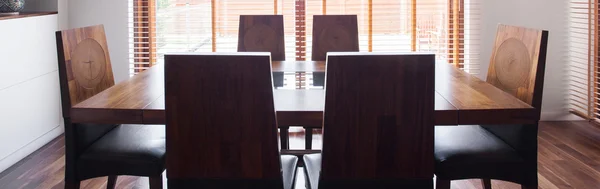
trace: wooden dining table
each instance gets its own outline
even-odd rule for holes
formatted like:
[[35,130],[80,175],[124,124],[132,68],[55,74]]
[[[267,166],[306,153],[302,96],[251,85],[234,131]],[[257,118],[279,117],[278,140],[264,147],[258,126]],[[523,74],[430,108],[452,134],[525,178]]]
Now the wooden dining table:
[[[474,76],[446,63],[436,63],[435,100],[435,126],[446,126],[480,124],[535,124],[540,119],[536,109],[513,96]],[[137,124],[165,124],[164,73],[164,67],[161,63],[147,70],[113,86],[90,98],[73,106],[69,115],[73,123]],[[280,132],[282,154],[299,155],[318,152],[312,149],[312,129],[322,128],[325,99],[325,91],[321,89],[273,89],[277,120]],[[272,72],[297,73],[326,72],[326,63],[322,61],[273,61],[272,66]],[[305,128],[305,150],[289,150],[288,131],[290,126],[300,126]]]
[[[537,112],[534,108],[513,96],[474,76],[446,63],[436,63],[435,124],[439,126],[465,125],[472,124],[529,124],[536,123],[539,119]],[[164,67],[161,63],[149,69],[126,80],[84,101],[73,106],[70,113],[71,120],[75,123],[145,124],[165,124],[164,77]],[[297,90],[283,89],[274,89],[274,96],[278,125],[283,126],[300,126],[320,128],[322,123],[325,97],[324,89],[301,89]],[[272,63],[272,72],[326,72],[326,63],[322,61],[281,61]]]

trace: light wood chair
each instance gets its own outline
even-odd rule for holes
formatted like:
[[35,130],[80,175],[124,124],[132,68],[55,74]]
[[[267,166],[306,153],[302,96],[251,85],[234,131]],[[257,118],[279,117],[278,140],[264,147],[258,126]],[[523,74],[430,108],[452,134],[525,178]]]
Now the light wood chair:
[[89,123],[72,123],[70,111],[72,106],[89,98],[101,92],[115,84],[103,25],[98,25],[61,31],[56,32],[59,74],[61,91],[62,109],[65,126],[66,164],[65,177],[65,188],[74,189],[80,187],[80,181],[97,177],[108,176],[107,188],[114,188],[118,175],[150,176],[150,188],[155,189],[162,188],[162,173],[165,169],[165,130],[164,125],[125,125]]
[[[314,61],[326,61],[327,52],[358,52],[359,50],[357,15],[314,15],[313,20],[312,59]],[[325,73],[313,72],[313,86],[324,86]]]
[[[284,24],[283,15],[240,15],[238,42],[238,52],[270,52],[271,54],[272,61],[286,61],[285,53],[284,32]],[[274,87],[283,87],[284,83],[284,72],[273,72]]]
[[167,132],[167,152],[168,188],[230,188],[234,189],[255,188],[293,188],[298,157],[286,155],[280,156],[277,141],[277,125],[274,105],[270,58],[268,53],[244,53],[230,54],[209,53],[194,55],[165,55],[165,89]]
[[[538,188],[537,165],[537,138],[538,124],[531,125],[492,125],[474,126],[436,127],[435,136],[435,150],[437,183],[435,188],[442,189],[450,189],[450,180],[469,179],[478,178],[483,179],[483,187],[487,189],[491,188],[490,179],[509,181],[521,184],[522,188],[533,189]],[[488,72],[487,81],[502,90],[518,98],[536,108],[540,117],[544,79],[544,75],[548,37],[548,31],[505,25],[499,25],[497,34]]]
[[313,189],[320,188],[432,188],[434,165],[433,157],[435,58],[434,54],[388,54],[360,53],[329,53],[328,63],[323,129],[323,145],[322,154],[312,154],[304,156],[305,170],[308,186]]

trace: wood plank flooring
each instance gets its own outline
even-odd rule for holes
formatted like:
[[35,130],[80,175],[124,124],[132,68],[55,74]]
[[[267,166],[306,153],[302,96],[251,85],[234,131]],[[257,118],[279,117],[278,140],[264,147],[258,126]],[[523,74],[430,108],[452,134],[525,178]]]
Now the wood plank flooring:
[[[600,127],[581,121],[579,122],[544,122],[540,125],[538,154],[539,188],[548,189],[567,189],[572,188],[585,189],[600,188]],[[62,135],[34,153],[0,174],[0,189],[33,189],[64,188],[64,139]],[[148,188],[148,178],[127,176],[120,176],[117,182],[117,188],[136,189]],[[303,130],[295,127],[290,134],[291,138],[290,145],[292,149],[304,149]],[[482,187],[479,180],[452,181],[452,189],[478,189]],[[106,187],[106,177],[83,181],[81,187],[87,189],[97,189]],[[499,181],[493,181],[491,186],[495,189],[516,189],[521,187],[516,184]],[[320,149],[322,142],[322,135],[318,134],[313,137],[313,148]],[[304,189],[304,180],[302,172],[298,176],[297,189]]]

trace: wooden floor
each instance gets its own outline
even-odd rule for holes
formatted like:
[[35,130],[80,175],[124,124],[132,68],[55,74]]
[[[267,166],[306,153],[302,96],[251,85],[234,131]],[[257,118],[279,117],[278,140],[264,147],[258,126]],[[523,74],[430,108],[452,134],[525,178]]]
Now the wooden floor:
[[[585,122],[544,122],[540,125],[539,140],[539,159],[538,163],[540,188],[547,189],[565,189],[572,188],[585,189],[600,188],[600,128]],[[8,189],[63,188],[64,162],[64,138],[61,136],[7,170],[0,174],[0,189]],[[148,178],[122,176],[118,178],[117,188],[148,188]],[[481,183],[477,180],[452,181],[452,189],[470,189],[481,188]],[[290,144],[292,149],[299,149],[304,148],[303,135],[302,129],[292,130]],[[98,178],[84,181],[81,186],[83,188],[89,189],[106,188],[106,178]],[[498,181],[493,181],[493,189],[518,189],[520,185]],[[321,148],[321,135],[317,134],[313,139],[315,148]],[[299,174],[296,188],[302,189],[304,185],[303,175]]]

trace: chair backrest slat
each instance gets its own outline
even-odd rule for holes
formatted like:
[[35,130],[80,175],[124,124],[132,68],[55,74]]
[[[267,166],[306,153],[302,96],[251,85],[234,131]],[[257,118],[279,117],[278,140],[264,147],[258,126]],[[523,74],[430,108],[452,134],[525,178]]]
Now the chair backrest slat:
[[434,96],[435,56],[431,54],[384,54],[362,53],[330,53],[328,57],[325,89],[326,93],[324,119],[321,184],[325,183],[330,180],[391,179],[433,179]]
[[276,180],[281,181],[280,163],[277,140],[277,129],[274,105],[270,58],[268,53],[208,53],[191,55],[165,55],[165,80],[167,160],[168,179],[192,179],[200,183],[215,179],[236,180]]

